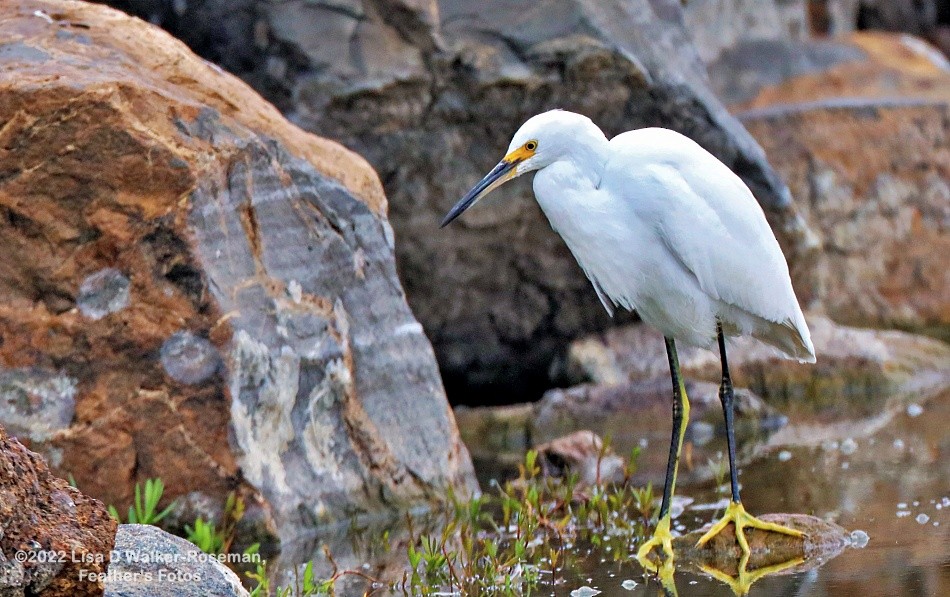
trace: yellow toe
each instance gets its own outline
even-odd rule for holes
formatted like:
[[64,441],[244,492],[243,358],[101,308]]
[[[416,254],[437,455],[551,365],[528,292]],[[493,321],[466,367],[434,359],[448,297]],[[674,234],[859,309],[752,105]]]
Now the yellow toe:
[[649,555],[655,547],[661,546],[666,555],[666,559],[672,559],[673,555],[671,527],[671,517],[668,515],[659,520],[652,537],[643,544],[639,549],[636,556],[638,561],[644,568],[653,572],[658,572],[657,566],[650,560]]
[[755,528],[766,531],[779,533],[797,537],[804,537],[803,532],[770,522],[763,521],[747,513],[741,502],[730,502],[723,517],[706,533],[697,541],[697,547],[701,547],[722,531],[730,522],[734,525],[736,538],[744,554],[749,554],[749,548],[744,528]]

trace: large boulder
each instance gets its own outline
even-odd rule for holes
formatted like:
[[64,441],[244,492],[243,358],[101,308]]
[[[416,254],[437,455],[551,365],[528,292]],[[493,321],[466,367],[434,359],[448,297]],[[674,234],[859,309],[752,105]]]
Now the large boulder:
[[[188,2],[175,14],[175,3],[123,2],[166,26],[206,56],[256,85],[294,121],[359,151],[378,169],[390,199],[398,263],[411,305],[433,340],[447,384],[541,390],[548,362],[571,338],[610,323],[573,258],[534,204],[527,181],[512,184],[493,202],[471,212],[449,231],[438,232],[438,222],[450,206],[500,158],[516,128],[531,115],[557,106],[589,115],[611,135],[636,127],[661,124],[692,136],[742,175],[768,209],[784,214],[790,201],[786,190],[746,131],[731,118],[707,86],[704,67],[688,37],[679,0],[564,0],[479,2],[475,11],[467,0],[387,0],[266,2],[258,0]],[[498,399],[488,391],[467,396],[482,402]],[[793,235],[800,227],[795,217],[787,217]]]
[[21,0],[0,4],[0,240],[6,250],[0,269],[0,420],[15,424],[19,435],[48,456],[56,472],[71,474],[86,492],[120,506],[129,502],[135,481],[161,476],[172,498],[197,489],[220,501],[234,489],[274,519],[279,537],[349,515],[441,498],[450,487],[463,494],[474,486],[471,465],[447,404],[430,344],[410,311],[396,273],[385,197],[374,171],[353,152],[295,128],[245,84],[199,58],[158,28],[99,5],[57,0]]
[[102,503],[85,495],[65,481],[54,476],[41,456],[29,450],[15,438],[11,438],[0,426],[0,596],[13,597],[41,594],[45,597],[71,597],[102,596],[104,587],[103,578],[110,561],[117,526]]

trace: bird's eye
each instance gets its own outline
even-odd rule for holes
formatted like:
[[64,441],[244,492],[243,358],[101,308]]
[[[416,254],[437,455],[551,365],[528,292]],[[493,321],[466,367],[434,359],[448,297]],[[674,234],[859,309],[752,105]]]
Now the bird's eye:
[[528,151],[532,151],[536,150],[537,146],[537,142],[532,140],[533,141],[528,141],[524,146]]

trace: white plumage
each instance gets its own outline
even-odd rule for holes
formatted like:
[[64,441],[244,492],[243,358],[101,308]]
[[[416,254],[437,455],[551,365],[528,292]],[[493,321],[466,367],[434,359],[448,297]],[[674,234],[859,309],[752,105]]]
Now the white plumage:
[[566,111],[550,111],[531,118],[515,133],[505,160],[446,217],[446,224],[504,181],[529,171],[537,171],[533,187],[539,204],[553,227],[563,238],[611,315],[615,305],[637,311],[641,319],[671,338],[704,347],[715,346],[718,320],[726,335],[751,335],[802,361],[815,362],[811,337],[792,287],[786,262],[762,210],[746,185],[720,161],[689,138],[668,129],[648,128],[623,133],[608,141],[600,129],[586,117]]

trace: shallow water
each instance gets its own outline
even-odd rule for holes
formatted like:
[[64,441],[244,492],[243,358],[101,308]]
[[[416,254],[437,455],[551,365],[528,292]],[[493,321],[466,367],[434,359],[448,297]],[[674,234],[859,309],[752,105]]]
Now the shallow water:
[[[753,584],[750,595],[830,596],[835,595],[950,595],[950,391],[944,390],[928,400],[923,394],[890,401],[890,413],[848,418],[822,408],[819,412],[803,409],[791,415],[792,424],[768,437],[753,434],[740,443],[740,479],[744,504],[751,513],[788,512],[809,514],[837,523],[849,531],[864,531],[870,537],[864,548],[849,547],[823,564],[803,572],[765,577]],[[318,545],[327,544],[343,568],[355,567],[379,579],[400,579],[405,565],[405,546],[401,544],[404,518],[363,527],[342,528],[316,539],[311,545],[288,546],[281,558],[284,562],[304,562],[315,556],[316,569],[327,571]],[[554,586],[548,585],[531,594],[566,596],[586,586],[605,596],[648,595],[663,594],[659,584],[628,555],[578,547],[579,564]],[[674,523],[682,532],[694,531],[722,514],[710,504],[723,503],[727,489],[712,482],[695,481],[677,488],[681,503],[689,502]],[[680,569],[675,574],[676,589],[681,597],[734,594],[728,586],[706,574]],[[352,577],[337,585],[338,595],[362,595],[366,584]],[[618,435],[613,440],[618,452],[638,443],[638,437]],[[652,441],[646,450],[665,452],[667,447]],[[703,447],[705,452],[718,450],[720,438]],[[685,479],[710,478],[687,472]],[[631,588],[623,588],[624,581],[636,582]]]
[[[821,446],[766,449],[766,455],[744,467],[740,478],[743,500],[749,512],[801,512],[832,520],[849,530],[862,530],[870,536],[866,548],[849,548],[817,569],[802,573],[764,578],[753,585],[750,595],[830,596],[835,595],[950,595],[950,424],[950,392],[945,392],[924,404],[920,414],[915,406],[901,410],[877,432],[865,437],[826,441]],[[600,562],[602,556],[594,554],[585,574],[576,576],[550,594],[565,595],[585,585],[602,591],[601,595],[656,595],[659,587],[633,562],[617,565]],[[695,500],[677,520],[691,530],[714,519],[712,511],[693,511],[692,506],[717,502],[722,496],[715,489],[685,486],[677,492]],[[680,596],[732,595],[730,588],[706,575],[684,572],[676,573],[676,585]],[[632,591],[620,586],[625,579],[639,583]]]

